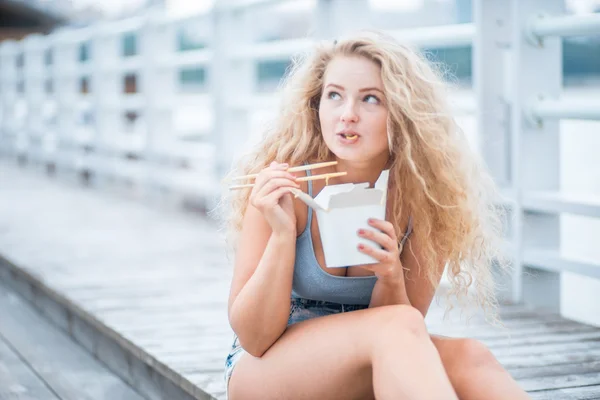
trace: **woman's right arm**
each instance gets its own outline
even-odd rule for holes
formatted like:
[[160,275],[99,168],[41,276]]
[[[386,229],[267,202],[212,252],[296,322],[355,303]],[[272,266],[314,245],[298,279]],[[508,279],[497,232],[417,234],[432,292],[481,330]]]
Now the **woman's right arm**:
[[254,356],[259,357],[264,354],[286,329],[289,316],[295,254],[296,232],[296,221],[292,196],[288,188],[299,186],[281,164],[273,164],[259,174],[245,214],[239,243],[236,255],[228,307],[229,322],[244,349]]

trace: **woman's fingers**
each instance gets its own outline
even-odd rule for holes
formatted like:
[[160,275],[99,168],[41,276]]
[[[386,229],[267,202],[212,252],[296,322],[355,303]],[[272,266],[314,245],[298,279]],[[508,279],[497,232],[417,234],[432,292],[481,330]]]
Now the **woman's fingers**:
[[263,186],[269,181],[275,178],[286,178],[292,180],[292,181],[296,179],[296,176],[284,170],[280,169],[273,169],[269,168],[260,172],[255,181],[255,189],[259,190]]
[[399,256],[398,243],[393,225],[387,221],[375,219],[369,219],[368,224],[376,229],[361,229],[358,231],[358,235],[363,238],[368,239],[380,245],[383,249],[377,248],[373,246],[365,244],[361,244],[358,246],[358,250],[363,253],[371,256],[376,260],[383,264],[394,264]]
[[357,232],[359,236],[373,241],[381,246],[389,252],[398,252],[398,243],[393,225],[387,221],[375,219],[369,219],[368,223],[376,230],[366,229],[361,229]]
[[257,177],[255,182],[251,196],[255,195],[260,192],[261,192],[264,186],[274,179],[280,178],[281,179],[286,179],[295,184],[296,176],[284,170],[273,167],[269,167],[261,171]]
[[291,193],[290,187],[279,187],[279,188],[273,191],[267,196],[263,198],[263,201],[266,206],[274,206],[279,203],[280,199],[287,193]]
[[398,250],[398,244],[389,236],[385,233],[378,231],[367,229],[361,229],[358,231],[358,235],[363,238],[371,240],[377,243],[383,247],[386,251],[392,252]]
[[371,218],[368,222],[370,226],[371,226],[382,231],[390,237],[396,244],[398,241],[396,235],[395,230],[392,223],[388,221]]
[[284,177],[282,178],[273,178],[264,184],[262,188],[259,189],[257,193],[257,197],[265,197],[275,190],[281,187],[289,187],[300,188],[300,185],[294,181],[290,179]]
[[[296,177],[292,174],[286,171],[288,167],[287,164],[280,164],[273,162],[270,166],[262,170],[256,178],[255,185],[250,197],[251,202],[256,208],[272,207],[276,205],[283,194],[291,188],[298,188],[302,187],[295,181]],[[283,188],[286,190],[278,190]]]
[[272,163],[271,161],[270,167],[274,168],[283,169],[287,169],[289,166],[289,164],[285,163],[279,163],[275,161],[273,161]]
[[358,250],[363,253],[372,256],[376,260],[383,264],[392,264],[396,261],[395,256],[395,252],[391,252],[384,250],[375,248],[371,246],[364,244],[358,244]]

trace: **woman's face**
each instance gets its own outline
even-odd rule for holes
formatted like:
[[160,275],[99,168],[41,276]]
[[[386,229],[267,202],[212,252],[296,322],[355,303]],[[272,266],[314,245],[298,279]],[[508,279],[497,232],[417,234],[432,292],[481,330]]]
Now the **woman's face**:
[[325,73],[319,111],[320,126],[324,140],[329,149],[340,159],[350,161],[370,161],[381,156],[389,154],[387,134],[387,123],[388,113],[384,97],[384,90],[379,66],[373,62],[363,57],[343,57],[339,56],[330,61]]

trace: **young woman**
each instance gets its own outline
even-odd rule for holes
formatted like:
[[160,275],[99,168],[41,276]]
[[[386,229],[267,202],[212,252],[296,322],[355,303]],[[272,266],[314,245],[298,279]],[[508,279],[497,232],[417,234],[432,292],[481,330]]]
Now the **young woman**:
[[[467,290],[475,282],[474,299],[493,316],[495,304],[490,264],[501,262],[502,223],[494,204],[495,188],[448,111],[443,80],[422,56],[381,33],[365,33],[321,46],[295,64],[284,85],[283,107],[272,130],[231,175],[258,173],[254,187],[232,192],[230,227],[234,235],[235,265],[229,300],[229,321],[236,336],[225,366],[229,400],[256,399],[522,399],[528,397],[481,343],[468,339],[433,336],[427,333],[424,319],[446,266],[452,287],[449,294],[463,300],[469,297]],[[294,187],[316,197],[326,182],[319,180],[298,183],[297,178],[305,173],[290,174],[288,167],[334,160],[337,164],[317,173],[347,171],[347,175],[330,180],[328,184],[375,182],[384,168],[390,170],[386,220],[369,220],[370,228],[355,233],[381,246],[359,246],[358,250],[373,257],[377,263],[343,268],[326,268],[316,214],[289,192]]]

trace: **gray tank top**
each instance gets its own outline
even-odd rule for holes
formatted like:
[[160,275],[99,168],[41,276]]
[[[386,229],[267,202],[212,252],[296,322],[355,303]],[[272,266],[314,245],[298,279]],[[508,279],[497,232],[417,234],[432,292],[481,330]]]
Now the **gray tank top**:
[[[332,275],[321,268],[315,255],[311,232],[311,227],[313,215],[313,210],[309,207],[306,227],[296,241],[296,252],[292,291],[292,297],[346,304],[356,304],[369,305],[373,289],[377,279],[375,276],[348,277]],[[407,230],[400,243],[404,243],[412,231],[412,217],[409,217]],[[312,198],[312,182],[308,180],[308,193]],[[311,175],[309,170],[306,175]]]

